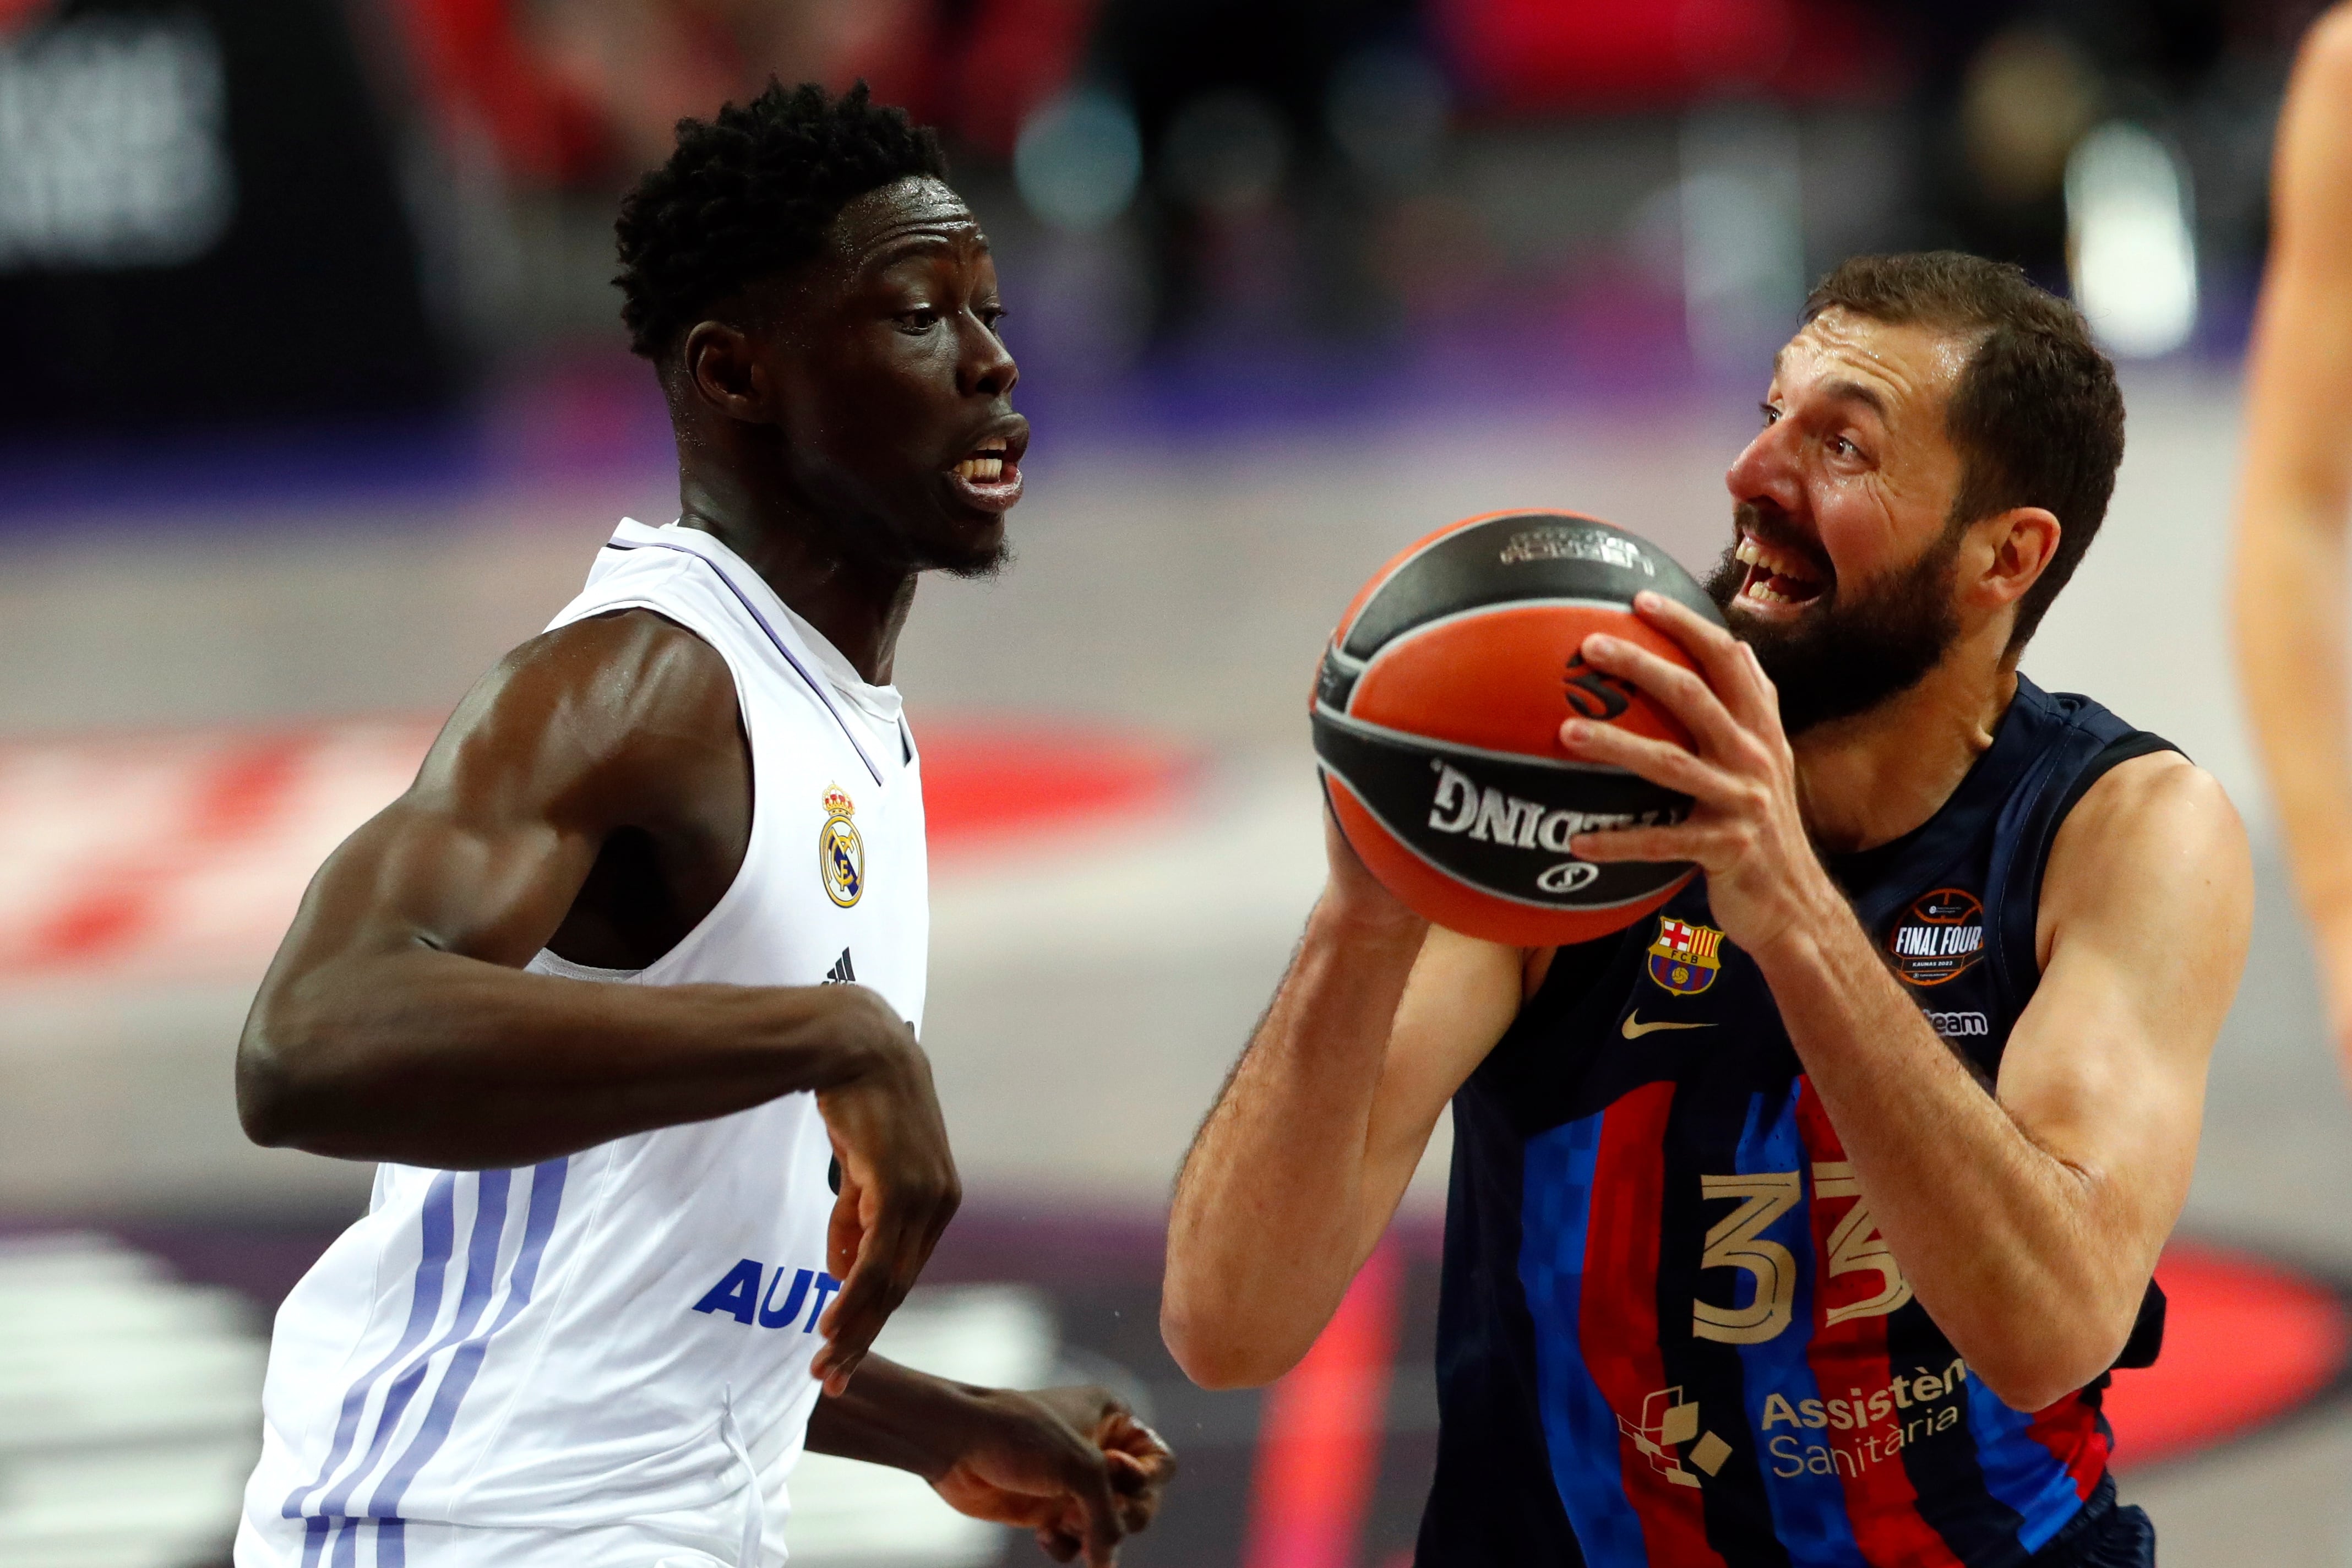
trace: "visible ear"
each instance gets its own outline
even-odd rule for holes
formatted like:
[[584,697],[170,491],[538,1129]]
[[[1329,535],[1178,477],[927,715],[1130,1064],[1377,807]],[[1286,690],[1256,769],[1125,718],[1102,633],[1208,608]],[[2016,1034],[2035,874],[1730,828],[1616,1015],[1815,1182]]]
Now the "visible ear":
[[2022,506],[1982,520],[1970,527],[1979,541],[1978,560],[1982,563],[1970,591],[1987,609],[1998,609],[2020,601],[2050,564],[2063,531],[2054,514],[2042,508]]
[[768,375],[759,363],[749,335],[740,329],[717,321],[703,321],[688,331],[680,351],[681,367],[692,394],[727,416],[748,422],[764,422],[769,413]]

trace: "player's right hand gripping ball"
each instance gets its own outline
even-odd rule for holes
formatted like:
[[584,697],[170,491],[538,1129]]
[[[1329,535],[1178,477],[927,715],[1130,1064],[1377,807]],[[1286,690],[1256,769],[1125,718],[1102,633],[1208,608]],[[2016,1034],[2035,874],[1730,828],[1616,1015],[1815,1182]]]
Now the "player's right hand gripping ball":
[[1522,946],[1566,945],[1611,933],[1659,908],[1696,873],[1688,864],[1595,864],[1575,858],[1566,847],[1576,833],[1681,821],[1690,799],[1615,768],[1570,760],[1558,742],[1560,724],[1575,716],[1689,745],[1680,723],[1634,687],[1587,667],[1580,650],[1588,635],[1605,631],[1690,668],[1681,647],[1634,616],[1633,596],[1653,590],[1721,623],[1720,614],[1694,578],[1655,545],[1605,522],[1568,512],[1514,511],[1471,517],[1427,536],[1391,561],[1358,595],[1337,627],[1321,664],[1313,703],[1314,743],[1331,809],[1350,844],[1383,885],[1428,920],[1469,935]]

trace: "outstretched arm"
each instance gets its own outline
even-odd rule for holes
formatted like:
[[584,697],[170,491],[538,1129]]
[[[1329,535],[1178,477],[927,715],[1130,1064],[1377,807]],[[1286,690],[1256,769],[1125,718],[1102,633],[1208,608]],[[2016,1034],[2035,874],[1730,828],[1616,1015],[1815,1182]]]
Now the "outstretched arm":
[[1304,1356],[1390,1222],[1446,1102],[1508,1026],[1521,1002],[1524,953],[1427,926],[1376,882],[1327,816],[1330,879],[1281,985],[1197,1135],[1178,1179],[1169,1238],[1160,1328],[1171,1353],[1196,1384],[1225,1388],[1272,1382]]
[[2352,728],[2347,724],[2346,530],[2352,497],[2352,8],[2338,6],[2312,29],[2298,61],[2279,131],[2274,173],[2272,249],[2246,374],[2248,426],[2239,496],[2235,616],[2241,678],[2305,911],[2315,927],[2333,1037],[2352,1075]]
[[836,1390],[914,1278],[955,1207],[959,1190],[926,1059],[907,1026],[875,993],[857,987],[635,986],[572,980],[522,971],[564,920],[609,835],[634,828],[664,844],[740,837],[706,820],[709,799],[745,798],[746,759],[730,673],[716,651],[676,625],[640,612],[580,622],[525,644],[467,697],[437,741],[410,790],[341,845],[315,879],[257,997],[238,1048],[237,1095],[245,1129],[257,1142],[457,1169],[526,1164],[654,1128],[721,1116],[799,1090],[816,1090],[845,1172],[832,1247],[845,1289],[828,1312],[819,1371]]
[[1032,1530],[1043,1549],[1057,1562],[1083,1555],[1089,1568],[1110,1568],[1122,1538],[1148,1528],[1176,1465],[1171,1450],[1110,1391],[1090,1385],[1024,1392],[958,1384],[872,1355],[844,1398],[821,1403],[811,1417],[807,1438],[810,1450],[900,1468],[922,1476],[950,1504],[970,1516]]
[[2157,1258],[2184,1202],[2199,1132],[2207,1060],[2242,968],[2251,913],[2251,868],[2237,817],[2214,781],[2174,754],[2126,762],[2090,788],[2060,830],[2046,868],[2039,920],[2042,980],[2010,1037],[1995,1094],[1987,1094],[1892,975],[1811,848],[1798,808],[1793,763],[1771,688],[1749,648],[1682,607],[1644,594],[1636,608],[1693,653],[1706,679],[1615,638],[1588,638],[1587,659],[1641,686],[1672,708],[1697,741],[1697,753],[1571,721],[1562,739],[1573,753],[1625,766],[1696,800],[1682,826],[1578,837],[1571,850],[1591,859],[1694,859],[1707,871],[1711,910],[1763,971],[1794,1047],[1839,1136],[1872,1217],[1919,1301],[1984,1382],[2012,1408],[2039,1410],[2098,1376],[2123,1349]]

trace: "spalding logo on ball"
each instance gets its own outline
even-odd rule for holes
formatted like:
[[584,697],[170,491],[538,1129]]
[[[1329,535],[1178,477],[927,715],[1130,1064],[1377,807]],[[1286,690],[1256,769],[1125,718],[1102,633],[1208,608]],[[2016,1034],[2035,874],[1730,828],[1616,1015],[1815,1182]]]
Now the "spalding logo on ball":
[[1568,512],[1512,511],[1469,518],[1422,539],[1377,573],[1344,615],[1323,658],[1313,704],[1314,742],[1330,807],[1349,842],[1383,885],[1430,921],[1473,936],[1524,946],[1570,945],[1619,931],[1660,907],[1696,873],[1689,864],[1597,864],[1574,858],[1567,845],[1576,833],[1682,821],[1690,799],[1618,769],[1570,759],[1558,741],[1561,722],[1577,716],[1688,746],[1682,725],[1636,687],[1586,666],[1580,652],[1587,636],[1604,631],[1690,668],[1682,648],[1633,613],[1634,595],[1651,589],[1722,624],[1717,610],[1691,576],[1655,545],[1608,523]]

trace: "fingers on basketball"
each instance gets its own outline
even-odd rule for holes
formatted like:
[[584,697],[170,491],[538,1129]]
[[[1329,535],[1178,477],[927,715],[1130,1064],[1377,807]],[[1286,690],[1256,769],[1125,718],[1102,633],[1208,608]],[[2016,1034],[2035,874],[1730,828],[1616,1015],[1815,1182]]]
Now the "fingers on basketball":
[[1577,763],[1561,750],[1561,723],[1580,718],[1618,733],[1689,750],[1693,737],[1667,702],[1585,656],[1586,638],[1603,633],[1685,672],[1698,668],[1680,640],[1633,608],[1640,592],[1662,591],[1703,623],[1714,611],[1696,582],[1655,545],[1592,518],[1556,512],[1513,512],[1470,519],[1428,537],[1391,562],[1349,609],[1325,657],[1314,708],[1317,749],[1334,816],[1349,845],[1381,883],[1423,917],[1467,935],[1524,947],[1582,942],[1628,926],[1661,906],[1689,879],[1687,864],[1614,862],[1606,867],[1572,853],[1567,841],[1580,831],[1681,820],[1691,798],[1612,763]]

